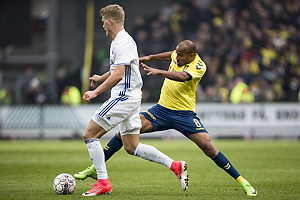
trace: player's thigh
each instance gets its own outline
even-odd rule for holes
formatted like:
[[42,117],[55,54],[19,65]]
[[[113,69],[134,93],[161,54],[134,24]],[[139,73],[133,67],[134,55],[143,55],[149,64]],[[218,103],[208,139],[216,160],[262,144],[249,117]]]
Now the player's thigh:
[[144,111],[140,112],[140,116],[142,121],[142,128],[141,132],[145,133],[155,131],[161,131],[169,129],[173,128],[172,127],[172,114],[173,114],[170,109],[165,108],[162,106],[158,104],[157,104]]
[[[135,132],[135,134],[140,134],[140,132],[142,128],[142,124],[145,123],[146,118],[141,118],[141,116],[139,113],[139,107],[130,117],[119,124],[119,132],[117,133],[117,137],[121,138],[121,135],[128,134],[132,134],[132,132]],[[150,122],[149,122],[151,126],[152,126]],[[138,132],[135,131],[138,130]]]
[[140,103],[140,99],[127,100],[129,99],[122,99],[122,97],[118,97],[120,98],[111,98],[108,100],[98,108],[92,118],[99,126],[107,132],[119,124],[119,128],[120,132],[117,137],[120,137],[120,134],[129,130],[138,129],[142,128],[141,127],[141,122],[139,117]]
[[133,112],[131,116],[120,123],[119,128],[124,148],[127,152],[128,153],[133,155],[135,150],[139,143],[139,137],[141,125],[141,120],[139,116],[139,111],[140,109],[138,108]]
[[131,111],[128,118],[124,119],[119,125],[119,130],[121,135],[128,134],[139,134],[139,131],[142,125],[141,124],[141,120],[139,116],[139,112],[140,108],[138,107],[137,106],[136,110],[131,110]]
[[202,123],[198,116],[194,112],[190,111],[174,111],[172,115],[172,128],[173,128],[181,133],[187,137],[189,137],[190,134],[193,134],[205,132],[206,133],[207,131],[205,127]]
[[142,114],[139,114],[139,116],[141,120],[142,126],[140,132],[141,134],[144,133],[152,132],[153,130],[153,126],[151,122]]
[[90,120],[90,121],[84,132],[83,137],[84,140],[95,138],[100,138],[107,132],[104,129],[95,122],[92,120]]

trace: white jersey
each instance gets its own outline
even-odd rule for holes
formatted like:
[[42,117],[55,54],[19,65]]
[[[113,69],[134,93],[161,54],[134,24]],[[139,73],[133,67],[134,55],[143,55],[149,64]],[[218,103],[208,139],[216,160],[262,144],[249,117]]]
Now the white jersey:
[[122,97],[127,98],[127,97],[137,99],[141,99],[141,89],[143,84],[139,69],[139,59],[137,50],[137,46],[135,42],[131,36],[124,30],[121,30],[117,35],[111,44],[110,51],[110,67],[111,75],[114,71],[115,66],[120,65],[124,65],[126,66],[124,75],[122,80],[116,85],[112,88],[111,93],[111,98]]

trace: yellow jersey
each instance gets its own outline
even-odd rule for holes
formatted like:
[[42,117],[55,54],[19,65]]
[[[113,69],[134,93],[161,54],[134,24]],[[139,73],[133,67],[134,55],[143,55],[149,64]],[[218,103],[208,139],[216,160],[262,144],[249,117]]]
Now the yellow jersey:
[[205,73],[206,71],[206,66],[197,53],[194,60],[194,61],[184,66],[178,66],[176,59],[177,54],[175,50],[171,55],[171,63],[168,71],[185,72],[189,74],[193,79],[183,82],[176,81],[165,78],[161,91],[160,98],[158,104],[169,109],[176,110],[187,110],[195,112],[196,96],[196,87],[199,82]]

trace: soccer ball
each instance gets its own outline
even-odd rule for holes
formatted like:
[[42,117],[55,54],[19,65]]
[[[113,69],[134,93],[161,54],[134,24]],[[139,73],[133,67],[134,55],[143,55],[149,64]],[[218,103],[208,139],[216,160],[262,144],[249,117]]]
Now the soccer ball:
[[54,179],[53,186],[54,189],[57,194],[64,194],[62,195],[68,194],[72,194],[74,191],[76,187],[76,183],[74,177],[72,175],[65,173],[61,173],[63,174],[60,174]]

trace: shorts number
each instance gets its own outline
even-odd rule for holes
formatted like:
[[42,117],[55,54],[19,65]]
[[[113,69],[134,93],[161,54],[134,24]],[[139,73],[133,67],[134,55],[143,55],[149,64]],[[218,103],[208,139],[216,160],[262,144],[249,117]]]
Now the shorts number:
[[201,123],[196,119],[193,119],[194,122],[197,127],[201,127]]

